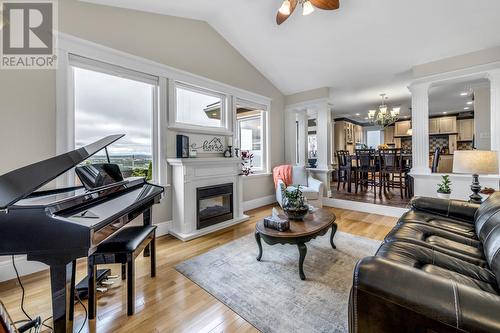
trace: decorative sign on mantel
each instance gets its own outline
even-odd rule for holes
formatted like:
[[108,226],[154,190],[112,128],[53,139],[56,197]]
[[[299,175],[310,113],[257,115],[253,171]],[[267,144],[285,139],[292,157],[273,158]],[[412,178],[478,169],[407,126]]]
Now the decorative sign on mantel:
[[219,136],[199,134],[194,134],[191,133],[187,134],[182,134],[189,137],[189,146],[190,150],[196,150],[196,155],[199,156],[205,154],[215,154],[219,155],[223,154],[226,148],[225,140],[225,136]]

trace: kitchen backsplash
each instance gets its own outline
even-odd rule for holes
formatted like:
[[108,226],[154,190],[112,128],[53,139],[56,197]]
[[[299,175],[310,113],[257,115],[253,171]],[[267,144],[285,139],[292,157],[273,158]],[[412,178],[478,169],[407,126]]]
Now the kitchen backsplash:
[[447,135],[445,136],[430,136],[429,139],[429,148],[430,152],[434,152],[434,151],[437,147],[441,148],[445,147],[445,146],[449,148],[449,139]]
[[470,141],[466,142],[458,142],[457,145],[457,149],[460,150],[471,150],[473,149],[472,142]]
[[[445,136],[430,136],[429,141],[429,150],[431,153],[434,152],[435,148],[438,147],[442,148],[446,146],[449,150],[449,138],[446,134]],[[412,149],[412,137],[402,137],[401,140],[401,149]],[[457,150],[473,150],[472,142],[457,142]]]

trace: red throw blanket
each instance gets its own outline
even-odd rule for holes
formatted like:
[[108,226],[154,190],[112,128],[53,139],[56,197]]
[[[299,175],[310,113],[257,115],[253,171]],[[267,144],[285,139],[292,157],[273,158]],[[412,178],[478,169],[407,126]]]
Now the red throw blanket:
[[284,182],[286,186],[288,186],[292,184],[292,166],[290,165],[279,165],[281,166],[276,166],[273,170],[273,178],[275,186],[275,189],[278,185],[278,181],[281,179]]

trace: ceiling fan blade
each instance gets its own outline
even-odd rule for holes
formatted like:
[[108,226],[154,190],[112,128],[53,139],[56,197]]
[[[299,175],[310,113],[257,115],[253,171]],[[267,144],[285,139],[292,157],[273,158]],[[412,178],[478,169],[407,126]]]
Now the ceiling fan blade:
[[297,5],[298,1],[299,0],[290,0],[290,13],[289,15],[285,15],[278,11],[276,19],[277,24],[279,25],[281,24],[289,18],[287,17],[290,17],[294,11]]
[[320,9],[327,10],[334,10],[339,8],[340,6],[339,0],[310,0],[311,3],[316,7]]

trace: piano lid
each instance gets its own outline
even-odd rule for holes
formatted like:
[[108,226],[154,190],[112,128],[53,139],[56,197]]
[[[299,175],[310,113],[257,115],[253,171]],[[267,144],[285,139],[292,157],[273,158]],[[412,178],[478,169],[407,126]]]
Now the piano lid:
[[23,167],[0,176],[0,209],[5,209],[16,202],[26,197],[36,190],[82,162],[93,155],[124,136],[123,134],[109,136],[79,149]]

